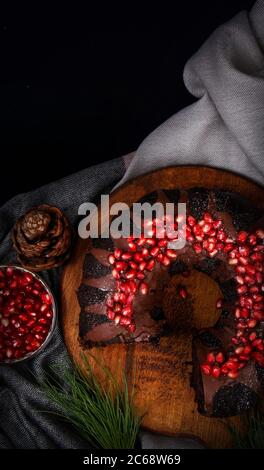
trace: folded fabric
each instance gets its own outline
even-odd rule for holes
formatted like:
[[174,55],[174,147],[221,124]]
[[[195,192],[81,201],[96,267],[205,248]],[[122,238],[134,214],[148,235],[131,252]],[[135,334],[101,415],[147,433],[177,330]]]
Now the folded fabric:
[[264,0],[257,0],[250,13],[241,12],[228,22],[218,28],[214,32],[191,59],[187,63],[184,70],[184,81],[187,88],[198,100],[193,104],[174,115],[147,137],[139,147],[128,169],[119,185],[132,178],[158,168],[174,165],[205,165],[235,171],[260,183],[264,182]]

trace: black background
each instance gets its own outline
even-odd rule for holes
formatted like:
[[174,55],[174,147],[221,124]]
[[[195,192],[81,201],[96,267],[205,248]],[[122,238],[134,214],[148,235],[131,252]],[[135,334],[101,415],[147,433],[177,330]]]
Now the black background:
[[104,4],[98,3],[96,9],[90,6],[81,10],[73,1],[71,9],[66,10],[65,6],[54,10],[44,5],[26,9],[23,1],[20,11],[14,5],[13,10],[2,14],[0,20],[0,39],[1,43],[0,124],[1,165],[0,204],[17,193],[27,191],[88,166],[120,156],[136,149],[145,136],[171,115],[194,100],[184,87],[182,77],[184,64],[217,26],[226,21],[242,9],[249,9],[254,4],[252,0],[213,1],[209,6],[206,2],[174,2],[174,10],[161,1],[156,9],[151,3],[149,9],[135,8],[134,2],[123,2],[123,9],[106,9]]

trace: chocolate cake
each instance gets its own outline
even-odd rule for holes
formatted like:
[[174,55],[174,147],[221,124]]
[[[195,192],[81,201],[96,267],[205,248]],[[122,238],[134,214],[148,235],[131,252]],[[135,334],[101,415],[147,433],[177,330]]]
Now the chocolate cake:
[[[222,312],[216,325],[196,332],[190,331],[193,336],[193,368],[191,384],[194,388],[199,411],[208,416],[229,416],[241,413],[252,407],[263,393],[264,371],[264,345],[263,341],[264,321],[263,283],[264,236],[262,214],[240,195],[229,191],[214,190],[210,191],[204,188],[193,188],[188,191],[176,190],[156,190],[135,202],[187,203],[186,244],[181,250],[172,250],[167,245],[170,240],[155,238],[156,219],[151,220],[151,233],[149,238],[102,238],[89,240],[87,253],[84,262],[82,283],[77,293],[80,306],[79,340],[83,348],[88,348],[116,343],[157,342],[162,335],[170,334],[171,330],[168,324],[169,313],[164,306],[164,294],[174,275],[194,269],[201,271],[212,277],[219,285],[224,297],[220,305]],[[141,228],[141,220],[136,221]]]

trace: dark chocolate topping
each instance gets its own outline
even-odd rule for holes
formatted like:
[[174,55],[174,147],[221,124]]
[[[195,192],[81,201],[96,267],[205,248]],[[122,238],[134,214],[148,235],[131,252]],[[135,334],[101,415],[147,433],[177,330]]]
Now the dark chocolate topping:
[[242,383],[231,383],[228,385],[223,386],[217,390],[213,398],[213,416],[218,417],[227,416],[234,416],[242,413],[255,406],[258,397],[255,391],[246,385]]
[[83,284],[82,283],[78,290],[77,294],[80,306],[83,308],[86,306],[102,302],[108,296],[108,292],[98,289],[98,288]]
[[85,278],[88,279],[92,277],[95,278],[99,278],[106,275],[111,273],[111,269],[110,266],[105,266],[100,263],[97,258],[90,253],[88,253],[85,257],[83,272]]

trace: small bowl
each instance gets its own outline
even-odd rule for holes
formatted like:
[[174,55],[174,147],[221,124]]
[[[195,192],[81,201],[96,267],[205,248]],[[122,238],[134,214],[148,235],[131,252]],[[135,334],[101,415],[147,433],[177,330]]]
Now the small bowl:
[[[51,338],[55,328],[57,317],[57,308],[55,299],[49,287],[38,274],[37,274],[19,266],[13,265],[0,265],[0,271],[4,271],[8,268],[12,268],[14,271],[18,271],[29,274],[33,277],[34,281],[39,281],[43,288],[50,297],[51,301],[52,318],[47,335],[44,340],[37,349],[34,350],[27,353],[21,357],[17,358],[6,358],[2,361],[0,357],[0,364],[11,364],[20,362],[25,361],[32,358],[45,348],[49,342]],[[21,291],[23,291],[23,287],[21,287]],[[0,315],[1,313],[1,305],[0,307]],[[0,298],[1,296],[1,289],[0,291]],[[1,323],[2,317],[0,320],[0,325]]]

